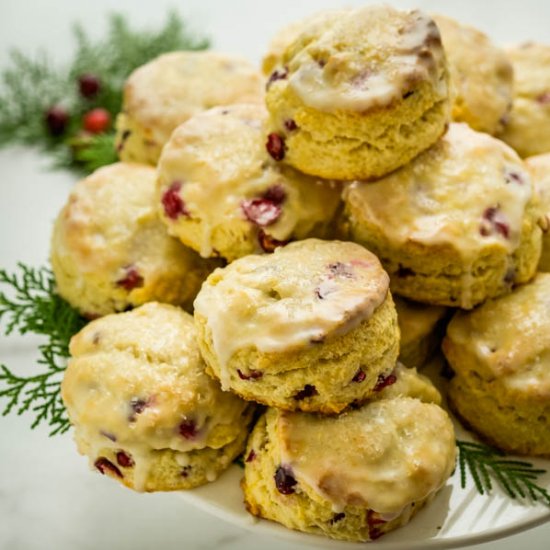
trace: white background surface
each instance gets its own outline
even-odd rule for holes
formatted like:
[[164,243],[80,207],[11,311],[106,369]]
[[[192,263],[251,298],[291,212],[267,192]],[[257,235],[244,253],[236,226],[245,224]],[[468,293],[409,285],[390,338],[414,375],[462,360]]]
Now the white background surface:
[[[210,516],[171,494],[139,495],[120,487],[111,481],[88,471],[86,460],[77,454],[70,435],[48,439],[46,428],[29,431],[30,418],[10,416],[0,419],[0,550],[46,550],[131,549],[196,550],[216,548],[223,550],[273,550],[277,548],[300,548],[287,542],[248,532]],[[210,36],[216,49],[242,54],[258,62],[269,38],[278,27],[317,9],[365,3],[350,1],[262,0],[188,0],[179,4],[162,0],[142,1],[121,0],[117,2],[64,0],[0,0],[0,68],[7,66],[7,48],[16,46],[29,53],[44,46],[57,61],[69,58],[72,52],[70,25],[75,19],[83,22],[93,36],[101,36],[106,22],[105,14],[114,9],[128,14],[135,25],[160,24],[169,6],[175,6],[196,29]],[[69,173],[47,171],[49,160],[25,149],[0,150],[0,266],[12,269],[18,260],[39,266],[47,260],[51,222],[65,200],[74,178]],[[394,6],[418,7],[451,15],[478,26],[499,42],[508,43],[530,39],[550,42],[550,3],[532,0],[498,1],[393,1]],[[550,548],[550,524],[507,539],[478,546],[481,550],[540,550]],[[36,355],[29,347],[29,339],[11,338],[0,341],[0,361],[25,372],[32,369]]]

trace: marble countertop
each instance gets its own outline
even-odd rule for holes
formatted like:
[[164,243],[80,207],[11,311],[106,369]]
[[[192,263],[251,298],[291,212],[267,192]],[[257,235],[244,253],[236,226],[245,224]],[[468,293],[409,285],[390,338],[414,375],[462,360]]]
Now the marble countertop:
[[[88,470],[86,459],[77,454],[70,434],[49,439],[47,427],[29,430],[30,417],[10,415],[0,419],[0,550],[89,550],[103,548],[137,550],[153,548],[196,550],[206,549],[237,550],[301,548],[284,541],[238,528],[195,508],[176,494],[136,494]],[[46,263],[51,225],[75,178],[67,172],[53,172],[48,169],[48,159],[33,151],[18,148],[0,151],[0,266],[12,269],[18,260],[34,265]],[[71,51],[70,24],[77,20],[83,22],[93,35],[100,35],[105,26],[105,14],[114,9],[131,14],[131,20],[138,26],[162,21],[169,6],[176,5],[169,0],[150,2],[132,0],[81,2],[66,0],[39,1],[3,0],[0,4],[0,68],[7,66],[8,47],[15,46],[30,52],[45,46],[56,60],[64,60]],[[188,0],[178,8],[197,28],[211,36],[217,49],[244,55],[257,62],[270,35],[284,23],[320,8],[361,3],[350,0],[279,0],[272,2],[245,0]],[[550,5],[532,0],[490,2],[392,1],[395,6],[419,7],[450,14],[475,24],[502,42],[547,38]],[[32,371],[36,356],[34,349],[37,340],[11,337],[0,340],[0,361],[23,373]],[[547,549],[550,538],[549,523],[503,540],[477,546],[480,550]]]

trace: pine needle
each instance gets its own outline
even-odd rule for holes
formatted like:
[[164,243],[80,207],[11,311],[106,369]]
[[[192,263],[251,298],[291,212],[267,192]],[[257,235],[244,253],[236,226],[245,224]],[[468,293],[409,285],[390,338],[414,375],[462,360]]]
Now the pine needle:
[[461,487],[466,488],[467,473],[469,473],[474,482],[476,488],[480,494],[490,494],[493,488],[492,480],[493,478],[511,499],[530,499],[536,502],[542,502],[550,507],[550,492],[537,484],[539,476],[545,474],[546,470],[535,468],[530,462],[512,459],[503,458],[503,453],[486,445],[458,440],[457,444],[459,451],[458,461],[460,474]]
[[19,415],[31,410],[35,416],[30,428],[35,427],[44,422],[52,428],[50,435],[65,433],[70,425],[60,393],[60,384],[69,354],[69,344],[71,337],[83,327],[87,321],[55,292],[55,282],[52,274],[47,268],[35,269],[19,263],[17,273],[10,274],[4,269],[0,269],[0,283],[8,292],[0,292],[0,318],[5,324],[4,334],[8,335],[14,332],[21,334],[31,333],[45,336],[47,341],[39,346],[40,357],[37,364],[43,369],[36,374],[29,376],[19,376],[4,365],[0,365],[0,399],[7,400],[2,412],[4,416],[15,410]]

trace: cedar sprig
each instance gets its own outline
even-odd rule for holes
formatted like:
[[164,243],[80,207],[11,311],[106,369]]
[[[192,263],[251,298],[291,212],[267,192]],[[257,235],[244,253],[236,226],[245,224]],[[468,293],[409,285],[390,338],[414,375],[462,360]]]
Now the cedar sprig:
[[0,365],[0,398],[7,401],[1,414],[6,415],[13,411],[22,414],[31,410],[35,416],[31,429],[45,421],[52,428],[50,435],[65,433],[70,425],[61,397],[60,386],[69,353],[70,338],[88,322],[74,309],[56,293],[53,275],[48,268],[37,269],[18,263],[18,273],[9,274],[5,269],[0,269],[0,283],[8,292],[0,292],[0,315],[6,335],[16,332],[23,334],[31,333],[45,336],[46,341],[39,346],[39,354],[38,365],[42,368],[41,372],[28,376],[20,376],[4,365]]
[[[105,137],[85,136],[87,142],[79,147],[74,147],[74,140],[82,137],[82,116],[95,107],[107,109],[113,122],[121,108],[124,81],[133,70],[165,52],[177,50],[199,50],[208,47],[208,41],[195,36],[175,12],[171,12],[160,29],[153,31],[133,30],[121,14],[110,15],[107,36],[101,40],[92,40],[81,25],[74,25],[76,49],[72,62],[65,66],[54,65],[43,50],[33,57],[15,49],[10,54],[11,65],[0,73],[0,146],[12,144],[34,145],[53,153],[56,166],[83,169],[90,172],[90,167],[97,167],[112,162],[116,157],[113,150],[107,151],[106,146],[109,141]],[[45,123],[45,113],[54,105],[61,105],[71,115],[64,135],[56,137],[51,135]],[[84,74],[92,74],[99,79],[101,85],[99,93],[91,99],[82,97],[78,89],[78,78]]]
[[506,458],[501,451],[485,445],[477,443],[457,440],[459,452],[458,462],[462,489],[466,487],[467,473],[471,475],[476,488],[480,494],[490,494],[493,488],[493,480],[499,485],[511,499],[530,499],[536,502],[543,502],[550,507],[550,492],[545,488],[537,484],[539,476],[545,474],[546,470],[536,468],[529,462]]

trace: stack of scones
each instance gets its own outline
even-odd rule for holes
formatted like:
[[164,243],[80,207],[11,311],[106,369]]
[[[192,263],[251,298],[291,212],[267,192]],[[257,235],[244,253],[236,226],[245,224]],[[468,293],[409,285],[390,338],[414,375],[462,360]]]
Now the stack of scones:
[[550,46],[523,44],[506,53],[479,31],[444,17],[380,6],[321,12],[281,30],[271,43],[260,73],[246,60],[211,52],[176,52],[162,56],[133,72],[125,85],[123,110],[117,121],[118,163],[99,170],[76,185],[54,226],[51,257],[59,294],[92,321],[71,340],[71,355],[61,390],[80,450],[97,470],[138,491],[183,490],[214,481],[241,454],[244,462],[243,494],[248,512],[294,529],[349,541],[369,541],[407,523],[445,485],[455,466],[456,449],[453,425],[436,387],[418,370],[441,348],[454,375],[447,387],[449,406],[464,424],[500,450],[533,456],[550,456],[550,273],[550,241],[546,235],[550,227],[550,64]]

